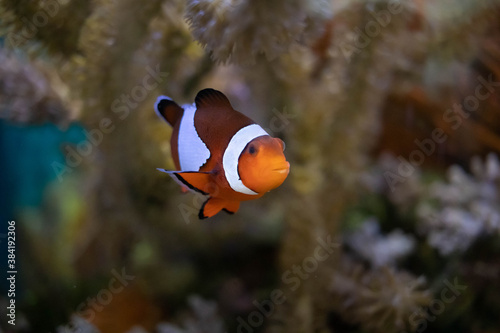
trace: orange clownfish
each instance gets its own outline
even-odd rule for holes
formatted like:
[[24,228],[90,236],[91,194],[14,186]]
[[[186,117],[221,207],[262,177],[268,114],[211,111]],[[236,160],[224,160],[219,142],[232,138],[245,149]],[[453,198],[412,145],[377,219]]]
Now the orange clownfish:
[[250,119],[233,108],[225,95],[215,89],[204,89],[197,94],[194,104],[180,106],[167,96],[159,96],[155,104],[155,110],[158,116],[170,124],[173,128],[171,140],[171,152],[177,171],[159,170],[168,174],[182,186],[208,196],[201,208],[199,214],[200,219],[211,217],[223,210],[229,213],[236,213],[242,201],[251,200],[259,198],[269,191],[281,185],[288,175],[290,166],[283,153],[285,145],[281,139],[271,137],[265,130]]

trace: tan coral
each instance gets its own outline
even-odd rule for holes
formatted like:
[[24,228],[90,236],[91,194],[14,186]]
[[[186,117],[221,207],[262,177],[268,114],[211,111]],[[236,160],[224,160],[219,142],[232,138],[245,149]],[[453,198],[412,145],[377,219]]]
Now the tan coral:
[[271,1],[263,0],[227,0],[221,1],[193,0],[188,2],[186,17],[190,24],[193,36],[209,51],[214,60],[221,62],[229,61],[235,63],[254,63],[257,57],[262,54],[270,60],[290,50],[291,45],[300,41],[307,41],[312,43],[320,34],[321,23],[331,16],[331,10],[329,1],[316,0],[312,1],[288,0]]
[[24,61],[5,51],[0,51],[0,117],[18,123],[28,124],[50,122],[60,125],[67,125],[74,116],[68,111],[71,107],[67,102],[67,92],[64,85],[57,75],[39,62],[24,60]]
[[333,310],[340,313],[343,319],[347,322],[360,325],[366,330],[378,332],[394,332],[409,328],[414,329],[409,322],[410,316],[422,308],[428,306],[431,300],[431,293],[425,289],[425,279],[421,277],[417,278],[406,272],[399,272],[385,267],[379,270],[368,271],[361,266],[348,259],[344,259],[337,270],[333,275],[330,289],[334,300],[332,302]]

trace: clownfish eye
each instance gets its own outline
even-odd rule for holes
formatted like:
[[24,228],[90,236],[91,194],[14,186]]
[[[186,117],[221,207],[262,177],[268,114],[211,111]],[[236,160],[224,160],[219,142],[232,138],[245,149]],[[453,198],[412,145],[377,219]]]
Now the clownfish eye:
[[254,155],[256,154],[257,150],[254,145],[250,145],[248,149],[249,154]]

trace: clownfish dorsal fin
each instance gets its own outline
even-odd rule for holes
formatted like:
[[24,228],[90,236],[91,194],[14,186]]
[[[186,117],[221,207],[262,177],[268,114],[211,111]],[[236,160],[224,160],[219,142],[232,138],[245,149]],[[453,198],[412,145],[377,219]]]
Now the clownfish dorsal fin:
[[162,95],[157,98],[154,108],[158,116],[169,123],[171,126],[175,126],[177,122],[182,116],[183,112],[183,108],[181,107],[170,98]]
[[197,108],[208,107],[221,107],[228,108],[232,109],[232,105],[230,103],[228,99],[222,92],[209,88],[199,91],[195,99],[195,103]]

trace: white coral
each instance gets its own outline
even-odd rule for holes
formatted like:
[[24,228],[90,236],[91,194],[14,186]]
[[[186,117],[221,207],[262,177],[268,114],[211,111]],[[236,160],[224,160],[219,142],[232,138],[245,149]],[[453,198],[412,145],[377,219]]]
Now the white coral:
[[417,208],[417,216],[421,219],[420,231],[427,235],[427,242],[443,255],[466,251],[474,241],[482,235],[500,234],[500,164],[496,155],[490,154],[484,164],[477,158],[472,160],[471,167],[473,174],[468,174],[458,166],[452,166],[448,173],[448,182],[437,181],[431,185],[422,202]]
[[70,323],[66,326],[61,326],[57,328],[57,333],[99,333],[99,331],[96,327],[91,324],[86,320],[74,314],[71,318]]
[[438,250],[443,255],[448,255],[457,251],[461,252],[466,250],[478,236],[481,232],[482,226],[479,220],[472,214],[465,210],[457,208],[446,207],[437,213],[432,210],[425,213],[419,210],[423,224],[423,229],[427,234],[427,240],[430,245]]
[[184,320],[183,328],[167,323],[163,323],[158,326],[158,332],[163,333],[222,333],[226,332],[223,321],[219,315],[217,305],[214,301],[207,301],[196,295],[189,297],[188,302],[193,313]]
[[386,235],[381,234],[379,224],[375,218],[366,220],[359,230],[346,237],[347,244],[361,257],[371,263],[372,267],[392,266],[400,259],[410,254],[413,250],[415,246],[415,240],[412,236],[406,235],[400,230],[395,230]]

